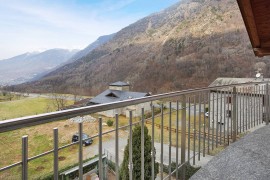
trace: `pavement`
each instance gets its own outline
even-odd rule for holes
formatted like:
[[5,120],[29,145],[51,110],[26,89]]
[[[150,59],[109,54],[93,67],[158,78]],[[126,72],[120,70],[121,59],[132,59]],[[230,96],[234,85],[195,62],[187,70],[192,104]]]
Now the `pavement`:
[[[102,147],[103,145],[103,152],[104,150],[107,155],[108,153],[108,158],[112,160],[113,161],[115,161],[115,140],[111,140],[109,141],[103,142]],[[119,165],[122,163],[124,155],[124,149],[127,144],[127,139],[125,138],[119,138]],[[86,154],[86,158],[92,157],[93,155],[98,154],[98,145],[92,145],[84,148],[84,153]],[[198,159],[198,153],[196,153],[196,158],[195,162],[196,162],[195,166],[203,166],[207,164],[213,157],[214,156],[205,155],[205,157],[204,158],[201,152],[201,157],[199,162]],[[169,145],[167,144],[163,144],[163,160],[164,164],[169,164]],[[156,153],[156,162],[160,162],[161,147],[161,143],[155,143]],[[176,161],[176,147],[171,147],[171,161],[174,162]],[[179,159],[178,159],[180,163],[181,152],[181,148],[178,148]],[[192,156],[194,151],[190,151],[190,155]],[[190,159],[191,165],[194,159]],[[186,149],[186,160],[188,156]]]
[[236,142],[227,147],[226,149],[216,156],[205,166],[200,169],[196,174],[191,177],[191,180],[202,180],[200,179],[209,180],[225,180],[229,179],[246,180],[252,180],[256,179],[261,180],[270,180],[270,152],[269,154],[270,146],[270,126],[268,125],[260,128],[251,133],[247,134]]

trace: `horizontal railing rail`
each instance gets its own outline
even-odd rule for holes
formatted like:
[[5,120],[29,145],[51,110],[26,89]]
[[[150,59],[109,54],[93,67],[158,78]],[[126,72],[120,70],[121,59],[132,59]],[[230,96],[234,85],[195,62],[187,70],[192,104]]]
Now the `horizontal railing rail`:
[[18,129],[36,125],[42,124],[59,120],[59,119],[76,117],[77,116],[81,116],[93,113],[124,107],[157,100],[179,96],[187,94],[196,93],[212,90],[231,87],[236,86],[242,86],[258,84],[264,84],[269,82],[250,82],[248,83],[234,84],[218,86],[202,88],[198,88],[179,91],[154,95],[146,97],[138,98],[131,99],[118,102],[108,103],[97,105],[90,106],[71,109],[42,114],[39,115],[29,116],[18,118],[7,120],[0,121],[0,132],[4,132]]

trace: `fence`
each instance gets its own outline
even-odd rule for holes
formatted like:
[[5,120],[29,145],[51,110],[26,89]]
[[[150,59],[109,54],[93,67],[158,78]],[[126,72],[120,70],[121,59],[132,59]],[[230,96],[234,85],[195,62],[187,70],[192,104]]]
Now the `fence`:
[[[120,165],[119,158],[120,154],[119,141],[119,133],[128,128],[128,137],[129,145],[128,149],[129,157],[129,173],[125,175],[132,179],[134,175],[133,168],[134,159],[133,155],[132,130],[134,126],[138,125],[142,127],[148,125],[151,137],[151,179],[155,178],[155,170],[156,154],[160,154],[160,162],[159,175],[161,179],[171,179],[172,175],[177,179],[185,179],[185,165],[192,162],[193,165],[202,158],[220,145],[226,146],[235,141],[240,134],[245,132],[254,127],[264,123],[269,124],[269,90],[267,82],[256,83],[246,83],[203,88],[194,89],[155,95],[147,97],[135,99],[131,99],[119,102],[78,108],[43,114],[39,115],[7,120],[0,122],[0,132],[15,131],[19,129],[47,123],[73,117],[87,115],[113,109],[122,108],[129,106],[152,101],[152,116],[147,122],[151,122],[150,124],[146,123],[144,108],[142,108],[140,120],[135,122],[131,110],[129,113],[128,124],[123,126],[119,127],[119,117],[117,113],[114,119],[115,123],[115,127],[110,130],[104,132],[102,123],[103,119],[99,117],[98,126],[98,134],[92,136],[93,139],[98,139],[98,147],[99,162],[102,162],[102,156],[104,141],[103,137],[107,134],[115,134],[114,144],[115,152],[114,157],[116,179],[119,179],[119,173]],[[78,144],[79,179],[83,178],[83,142],[87,139],[82,139],[83,131],[83,122],[78,123],[79,141],[67,144],[63,146],[59,146],[59,137],[58,128],[53,129],[54,138],[53,139],[54,148],[48,151],[44,152],[32,157],[28,157],[28,136],[22,136],[22,144],[21,161],[5,166],[0,168],[0,174],[14,167],[21,166],[21,176],[23,180],[32,178],[28,172],[28,163],[49,154],[53,154],[53,169],[54,179],[59,179],[59,151]],[[140,160],[141,166],[140,176],[142,180],[149,175],[145,171],[146,154],[144,154],[145,142],[144,128],[141,128]],[[168,174],[163,174],[164,153],[169,154],[168,167]],[[164,110],[164,105],[156,107],[154,102],[160,101],[165,102],[169,102],[168,110]],[[103,177],[103,164],[99,163],[98,171],[101,179],[105,179],[108,177]],[[154,142],[157,130],[160,135],[160,147]],[[153,108],[161,108],[161,114],[155,114]],[[176,168],[172,171],[172,158],[176,161]],[[172,156],[172,146],[176,148],[175,157]],[[168,153],[164,148],[165,144],[169,146]],[[204,111],[208,108],[208,114]],[[164,129],[169,130],[164,133]],[[1,177],[5,178],[3,174]]]

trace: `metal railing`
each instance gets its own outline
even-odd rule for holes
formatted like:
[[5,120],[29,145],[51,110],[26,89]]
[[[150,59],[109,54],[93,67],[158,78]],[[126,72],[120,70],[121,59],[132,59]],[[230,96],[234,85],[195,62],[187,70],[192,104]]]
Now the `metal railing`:
[[[218,147],[224,147],[235,141],[243,133],[263,123],[269,124],[269,90],[268,83],[264,82],[257,82],[194,89],[162,94],[136,99],[131,99],[119,102],[78,108],[14,119],[2,121],[0,123],[0,133],[11,131],[15,131],[19,129],[57,121],[73,117],[87,115],[120,108],[137,105],[144,103],[150,103],[151,106],[149,110],[145,107],[141,108],[141,115],[135,117],[132,110],[128,112],[127,125],[119,126],[119,114],[116,113],[114,119],[115,126],[107,131],[103,132],[103,117],[98,118],[98,134],[92,135],[92,139],[98,139],[98,155],[99,159],[98,172],[100,179],[105,179],[103,159],[104,141],[103,136],[107,134],[114,133],[115,137],[115,151],[114,155],[115,171],[115,179],[119,179],[120,175],[119,171],[121,162],[124,157],[120,157],[119,134],[122,131],[128,134],[129,173],[125,175],[132,180],[134,174],[133,140],[132,135],[133,131],[133,127],[137,125],[141,126],[140,160],[141,164],[141,179],[145,179],[148,174],[145,174],[145,162],[147,161],[145,151],[145,136],[144,126],[151,130],[149,134],[151,137],[151,179],[155,179],[155,163],[159,162],[159,175],[160,179],[169,179],[173,176],[177,179],[186,179],[185,167],[190,164],[195,165],[208,154],[212,154],[214,149]],[[28,156],[29,147],[28,142],[28,136],[22,136],[22,144],[21,161],[2,167],[0,167],[0,179],[5,177],[2,173],[14,167],[21,166],[21,176],[22,180],[31,179],[31,174],[28,173],[28,163],[49,154],[53,154],[53,179],[59,179],[59,151],[78,144],[78,164],[79,168],[78,175],[79,179],[83,179],[83,150],[84,152],[83,143],[83,122],[78,123],[79,140],[73,143],[69,143],[59,147],[59,135],[58,128],[53,128],[53,149],[31,157]],[[157,141],[156,132],[158,132],[160,136]],[[176,168],[171,166],[174,160]],[[147,113],[152,115],[149,117],[145,117]],[[164,154],[169,155],[167,160]],[[155,112],[156,108],[160,111]],[[160,153],[160,157],[156,156]],[[166,168],[168,171],[164,172]]]

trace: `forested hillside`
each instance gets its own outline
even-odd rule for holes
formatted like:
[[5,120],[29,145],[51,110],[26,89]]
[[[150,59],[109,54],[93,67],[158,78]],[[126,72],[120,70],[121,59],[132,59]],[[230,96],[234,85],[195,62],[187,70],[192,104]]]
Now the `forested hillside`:
[[204,86],[208,86],[212,81],[218,77],[253,77],[255,73],[255,64],[259,62],[264,62],[264,75],[269,77],[270,67],[269,58],[258,59],[254,55],[250,43],[239,9],[235,0],[184,0],[158,13],[153,14],[140,20],[116,33],[112,40],[105,44],[95,49],[90,53],[81,59],[60,68],[40,80],[30,84],[26,84],[16,87],[22,90],[35,91],[48,91],[52,89],[61,92],[70,92],[74,91],[84,94],[94,95],[106,89],[108,84],[115,81],[129,81],[132,85],[132,90],[157,93]]

